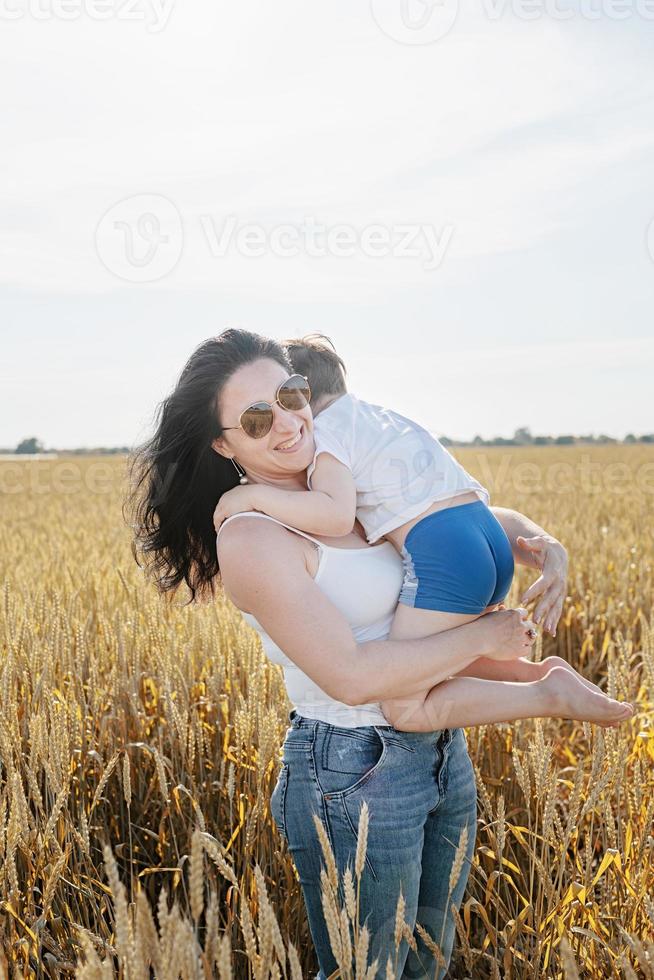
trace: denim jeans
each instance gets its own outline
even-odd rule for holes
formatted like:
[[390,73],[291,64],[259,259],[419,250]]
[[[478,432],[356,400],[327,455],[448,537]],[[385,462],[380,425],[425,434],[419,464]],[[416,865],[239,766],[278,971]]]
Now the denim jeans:
[[[316,812],[325,826],[341,875],[349,863],[354,873],[360,807],[365,799],[369,809],[367,856],[361,880],[359,922],[366,922],[371,935],[368,962],[379,957],[378,978],[385,977],[388,955],[395,963],[394,922],[400,886],[406,902],[405,919],[413,930],[417,919],[440,947],[449,965],[456,930],[449,905],[461,906],[475,846],[477,797],[474,773],[462,728],[423,732],[402,732],[387,724],[345,728],[302,716],[292,709],[283,748],[283,763],[270,801],[273,818],[288,847],[298,873],[319,965],[318,980],[324,980],[339,967],[333,955],[322,910],[320,872],[324,860],[311,813]],[[416,932],[417,955],[403,939],[400,945],[395,980],[442,979],[447,974]],[[450,895],[450,871],[461,832],[467,825],[468,837],[463,869]]]

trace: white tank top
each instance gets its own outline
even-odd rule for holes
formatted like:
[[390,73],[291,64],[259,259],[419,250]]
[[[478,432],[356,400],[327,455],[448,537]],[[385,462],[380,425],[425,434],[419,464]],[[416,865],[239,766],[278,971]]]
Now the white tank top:
[[[306,533],[258,511],[234,514],[223,522],[218,533],[235,517],[255,517],[271,520],[314,542],[319,548],[319,564],[314,580],[347,620],[356,643],[387,638],[403,581],[403,567],[401,557],[390,542],[358,548],[338,548],[329,546]],[[378,702],[352,706],[332,699],[283,652],[250,613],[242,613],[246,622],[260,634],[265,654],[272,662],[282,665],[288,698],[299,714],[344,727],[388,724]]]

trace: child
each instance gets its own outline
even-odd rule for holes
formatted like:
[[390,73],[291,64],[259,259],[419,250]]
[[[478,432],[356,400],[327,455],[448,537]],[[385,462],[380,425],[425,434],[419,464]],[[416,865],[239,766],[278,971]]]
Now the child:
[[[315,456],[307,471],[308,492],[288,493],[262,484],[240,486],[221,495],[214,516],[216,530],[227,516],[246,510],[256,509],[308,533],[339,536],[351,531],[356,515],[371,545],[384,537],[392,542],[403,559],[404,580],[390,634],[394,640],[416,638],[453,628],[501,606],[509,590],[515,569],[510,541],[489,507],[489,492],[462,467],[441,443],[424,428],[398,413],[360,400],[345,389],[345,365],[324,335],[312,335],[285,343],[295,370],[308,378],[314,422]],[[495,661],[481,656],[469,667],[411,700],[390,699],[380,703],[388,722],[401,730],[425,731],[513,720],[517,717],[562,715],[614,726],[634,713],[632,707],[609,698],[558,656],[537,663],[521,658],[516,661]]]

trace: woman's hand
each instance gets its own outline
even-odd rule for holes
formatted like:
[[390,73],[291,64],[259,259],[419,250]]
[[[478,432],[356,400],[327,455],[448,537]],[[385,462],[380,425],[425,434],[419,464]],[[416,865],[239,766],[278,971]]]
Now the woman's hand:
[[561,615],[566,594],[567,568],[568,561],[566,549],[558,540],[530,519],[517,511],[500,507],[489,508],[502,526],[510,542],[516,563],[541,570],[542,574],[522,596],[521,601],[524,605],[539,596],[540,600],[536,608],[534,618],[536,622],[545,621],[545,627],[552,635],[556,635],[556,625]]
[[223,521],[235,514],[243,512],[257,509],[255,505],[256,499],[256,488],[253,486],[242,485],[229,490],[222,494],[214,511],[213,522],[217,533]]
[[504,609],[484,613],[477,622],[483,623],[485,630],[489,630],[491,634],[485,633],[485,641],[490,643],[489,649],[483,654],[495,660],[513,660],[524,656],[528,653],[536,639],[537,632],[535,624],[528,618],[528,614],[525,608],[520,607],[515,609]]
[[539,535],[527,538],[521,535],[517,539],[517,544],[530,553],[536,567],[541,570],[541,575],[523,594],[520,601],[525,605],[540,596],[540,600],[536,606],[534,613],[534,622],[539,623],[544,622],[544,627],[552,636],[556,636],[556,627],[562,612],[567,589],[568,558],[566,548],[556,539],[546,535]]

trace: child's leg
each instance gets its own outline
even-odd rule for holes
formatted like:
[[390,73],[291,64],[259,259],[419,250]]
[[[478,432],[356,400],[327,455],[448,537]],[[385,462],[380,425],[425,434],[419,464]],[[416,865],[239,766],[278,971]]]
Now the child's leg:
[[[402,551],[405,567],[405,579],[390,634],[393,639],[416,638],[448,629],[476,619],[504,596],[513,572],[513,560],[508,542],[500,526],[482,505],[468,504],[429,516],[413,527],[407,536]],[[418,696],[382,701],[381,708],[388,721],[398,729],[424,731],[508,721],[523,717],[560,715],[610,723],[632,713],[632,709],[607,697],[566,666],[548,667],[548,674],[532,679],[544,668],[524,660],[513,668],[517,681],[505,680],[507,669],[486,658],[479,658],[465,670]],[[584,691],[575,704],[569,701],[568,694],[580,688]],[[477,676],[484,673],[495,675],[496,681]]]
[[[480,657],[451,678],[412,698],[387,699],[381,702],[381,709],[389,722],[399,730],[414,731],[430,731],[448,727],[464,727],[533,716],[513,713],[510,717],[496,718],[497,713],[515,712],[517,704],[533,703],[522,699],[524,685],[540,681],[555,667],[567,671],[575,681],[600,698],[607,698],[598,686],[583,677],[562,658],[551,656],[537,663],[524,657],[503,661]],[[465,615],[417,609],[399,603],[389,634],[392,639],[412,639],[449,629],[477,618]],[[591,703],[590,710],[595,710],[595,722],[606,727],[617,724],[610,713],[604,718],[606,704],[595,706]],[[535,706],[546,717],[550,700],[547,687],[536,688],[538,696],[545,700],[535,702]],[[450,681],[458,678],[475,678],[486,682],[486,686],[473,685],[469,687],[453,686]],[[496,698],[492,706],[487,703],[489,698]]]
[[456,676],[468,676],[491,680],[525,682],[542,679],[554,666],[563,667],[580,679],[588,689],[596,692],[603,693],[598,686],[578,673],[573,666],[562,658],[554,655],[545,658],[541,661],[535,662],[526,657],[500,661],[485,657],[479,657],[465,668],[457,672]]
[[[487,508],[479,502],[450,508],[427,516],[410,528],[401,548],[405,575],[389,636],[393,639],[416,639],[472,622],[499,602],[501,595],[493,595],[499,590],[503,594],[508,589],[513,570],[513,559],[509,543],[499,523],[495,521],[500,535],[497,544],[489,541],[485,528]],[[381,708],[388,721],[396,727],[424,724],[423,706],[429,691],[425,690],[422,696],[412,699],[413,711],[407,702],[389,698],[381,703]]]
[[[389,635],[389,639],[414,639],[441,632],[474,620],[477,616],[416,608],[400,603],[395,612]],[[410,725],[424,724],[424,704],[430,692],[427,688],[421,695],[417,695],[409,701],[405,699],[387,699],[381,702],[381,709],[389,723],[401,730],[434,730],[442,726],[414,727],[406,727]],[[477,658],[487,660],[491,658]]]
[[[466,667],[457,672],[456,676],[472,676],[492,680],[503,680],[523,682],[537,680],[545,676],[553,666],[561,666],[568,670],[581,680],[588,689],[598,693],[604,693],[599,686],[583,676],[570,664],[559,656],[552,655],[537,662],[532,660],[527,656],[516,658],[512,660],[499,661],[483,656],[478,658]],[[486,608],[482,615],[500,609],[506,608],[505,603],[497,603]]]
[[[598,693],[604,693],[600,687],[582,675],[570,664],[559,656],[552,655],[540,661],[533,661],[527,656],[501,661],[482,656],[478,658],[466,667],[457,672],[456,676],[472,676],[492,680],[504,680],[522,682],[537,680],[545,676],[553,666],[561,666],[568,670],[581,680],[588,689]],[[507,607],[503,602],[489,606],[482,615]]]
[[394,726],[400,730],[417,731],[432,731],[448,727],[463,727],[535,717],[558,717],[590,721],[602,724],[626,721],[633,713],[633,707],[627,702],[623,703],[588,689],[579,676],[560,666],[555,666],[540,680],[527,682],[493,681],[479,678],[454,676],[431,689],[422,703],[417,699],[397,699],[393,702]]
[[[592,698],[577,705],[578,709],[593,714],[592,720],[601,725],[613,725],[621,715],[616,702],[606,696],[596,685],[584,678],[569,663],[553,655],[537,663],[524,657],[502,662],[482,656],[449,679],[412,698],[387,699],[381,702],[381,709],[388,721],[400,731],[432,731],[447,727],[468,727],[500,721],[510,721],[522,717],[549,716],[552,706],[552,699],[547,686],[535,688],[535,694],[529,694],[522,688],[543,680],[554,667],[570,674],[570,690],[576,690],[577,685],[583,685],[589,693],[604,700],[597,705]],[[389,636],[394,639],[413,639],[452,628],[478,617],[415,608],[398,604]],[[483,681],[483,684],[453,685],[455,679]],[[538,710],[537,715],[519,713],[529,705]]]

